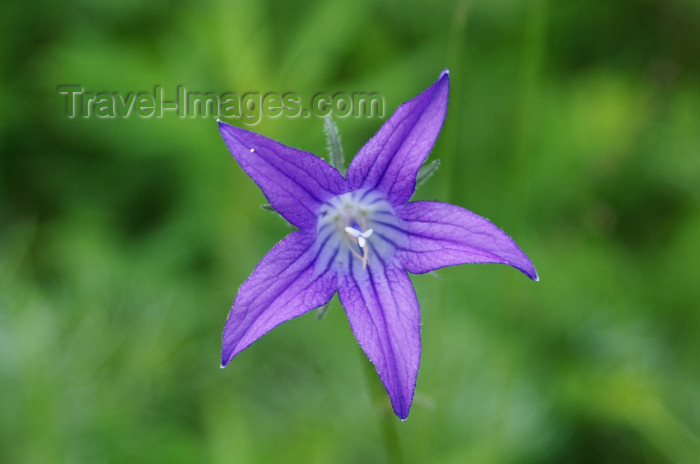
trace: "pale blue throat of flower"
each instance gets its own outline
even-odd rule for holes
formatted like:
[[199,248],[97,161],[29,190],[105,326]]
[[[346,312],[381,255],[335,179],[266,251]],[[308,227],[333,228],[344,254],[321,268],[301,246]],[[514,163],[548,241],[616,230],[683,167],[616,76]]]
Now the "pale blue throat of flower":
[[350,266],[360,264],[363,270],[370,264],[384,266],[393,258],[396,247],[402,240],[398,218],[389,202],[382,193],[369,189],[365,189],[338,195],[323,203],[319,213],[316,243],[320,251],[320,262],[332,262],[332,267],[338,271],[350,272]]

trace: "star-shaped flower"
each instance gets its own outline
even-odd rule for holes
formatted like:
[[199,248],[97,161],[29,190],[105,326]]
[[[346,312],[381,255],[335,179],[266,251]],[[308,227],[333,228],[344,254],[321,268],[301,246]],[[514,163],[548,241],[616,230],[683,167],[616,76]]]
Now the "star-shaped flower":
[[421,353],[419,305],[408,273],[422,274],[447,266],[469,263],[500,263],[515,267],[533,280],[538,280],[533,264],[508,235],[486,219],[458,206],[432,201],[408,202],[415,191],[417,173],[433,146],[444,121],[448,103],[449,72],[443,71],[437,81],[415,98],[401,105],[353,159],[345,177],[324,160],[310,153],[286,146],[263,136],[220,122],[219,127],[227,146],[244,171],[258,184],[274,209],[298,228],[271,249],[241,286],[227,320],[223,335],[222,368],[236,355],[277,325],[326,304],[337,291],[355,337],[375,367],[390,397],[394,411],[402,419],[406,420],[413,398]]

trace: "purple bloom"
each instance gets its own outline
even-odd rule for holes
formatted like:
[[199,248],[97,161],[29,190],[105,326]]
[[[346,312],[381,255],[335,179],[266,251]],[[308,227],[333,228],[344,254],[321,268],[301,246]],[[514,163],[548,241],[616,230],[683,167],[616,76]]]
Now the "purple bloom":
[[407,271],[418,275],[447,266],[469,263],[500,263],[515,267],[533,280],[538,280],[534,266],[512,239],[488,220],[458,206],[432,201],[408,202],[414,193],[417,173],[435,143],[446,114],[450,74],[444,70],[437,81],[415,98],[401,105],[391,117],[353,159],[345,177],[322,159],[310,153],[289,147],[260,135],[219,122],[220,131],[230,151],[246,173],[258,184],[274,209],[298,229],[279,242],[261,261],[240,288],[228,317],[223,334],[222,368],[236,355],[277,325],[326,304],[337,290],[355,337],[375,367],[390,397],[394,411],[402,420],[407,418],[413,397],[421,353],[419,305]]

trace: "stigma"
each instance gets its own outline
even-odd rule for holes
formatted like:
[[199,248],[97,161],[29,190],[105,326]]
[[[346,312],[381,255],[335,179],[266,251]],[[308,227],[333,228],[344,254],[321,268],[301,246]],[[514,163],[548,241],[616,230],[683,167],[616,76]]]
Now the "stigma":
[[317,242],[322,249],[320,253],[332,259],[332,266],[347,269],[357,268],[363,270],[376,264],[383,264],[393,256],[398,230],[399,221],[390,203],[382,193],[371,189],[364,189],[339,195],[323,203],[318,213]]
[[357,257],[361,259],[363,264],[363,268],[366,268],[368,261],[368,254],[367,239],[373,234],[373,229],[369,229],[365,231],[362,231],[349,226],[346,226],[344,229],[350,239],[356,241],[362,251],[362,256],[356,253],[350,248]]

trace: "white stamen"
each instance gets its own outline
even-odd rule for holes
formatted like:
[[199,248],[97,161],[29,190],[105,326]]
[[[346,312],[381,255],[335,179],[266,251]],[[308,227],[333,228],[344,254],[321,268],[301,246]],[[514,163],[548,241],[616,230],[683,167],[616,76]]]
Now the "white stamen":
[[250,153],[254,153],[255,151],[255,149],[254,148],[250,148]]

